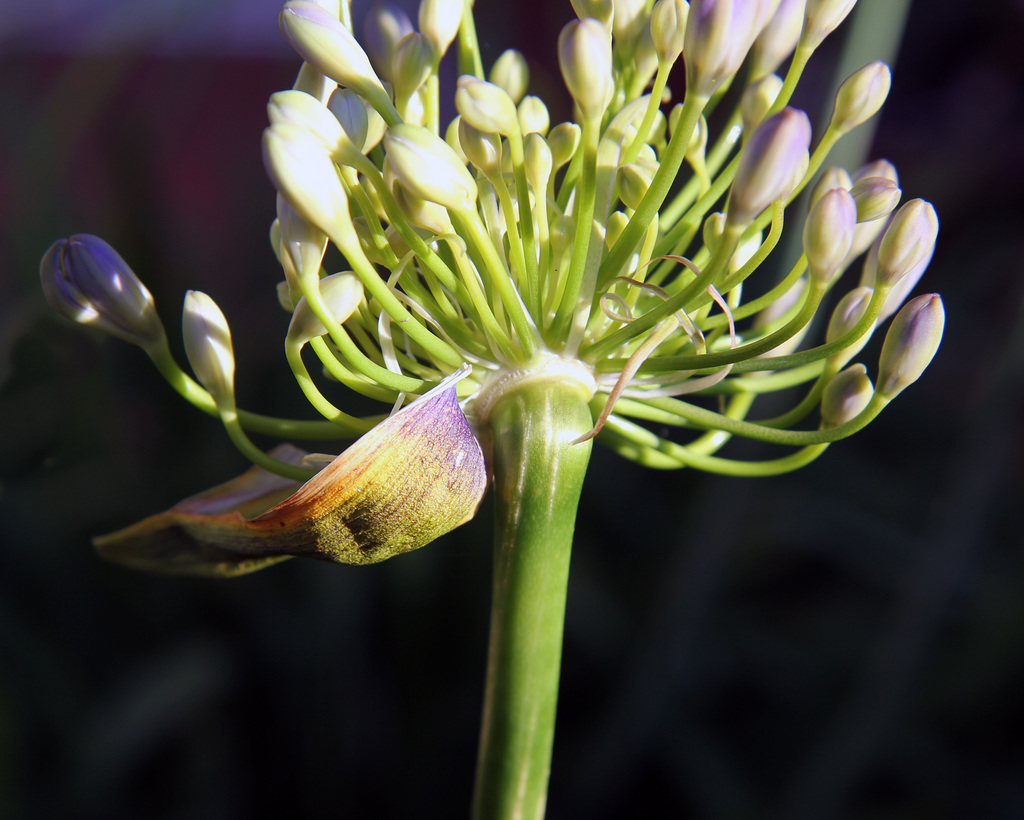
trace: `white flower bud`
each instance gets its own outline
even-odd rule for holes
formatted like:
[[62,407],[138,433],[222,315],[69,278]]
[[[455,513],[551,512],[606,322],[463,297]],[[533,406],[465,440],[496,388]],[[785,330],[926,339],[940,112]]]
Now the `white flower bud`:
[[397,43],[394,50],[391,67],[391,80],[394,87],[396,99],[403,100],[411,96],[430,76],[437,58],[432,42],[419,32],[410,32]]
[[508,49],[500,55],[493,65],[489,77],[490,81],[504,89],[516,104],[522,100],[528,87],[530,75],[527,63],[521,52],[513,49]]
[[[344,89],[339,87],[332,94],[327,104],[328,109],[340,123],[350,143],[354,149],[364,153],[368,150],[366,146],[369,134],[369,117],[365,103],[359,95],[349,89]],[[383,125],[383,120],[374,112],[377,119]]]
[[885,218],[892,212],[898,203],[902,193],[900,188],[890,179],[883,177],[867,177],[861,179],[849,189],[857,205],[858,223],[869,222]]
[[820,281],[827,283],[843,263],[852,243],[857,214],[856,202],[850,192],[840,187],[827,192],[813,205],[805,221],[803,233],[803,244],[811,274]]
[[639,164],[634,163],[619,167],[617,177],[617,188],[619,197],[628,208],[635,209],[646,194],[650,186],[653,176],[648,170]]
[[769,73],[747,86],[741,98],[740,107],[743,126],[743,134],[749,136],[756,129],[775,102],[783,86],[783,80],[775,74]]
[[420,32],[430,40],[439,58],[445,54],[458,32],[463,13],[465,0],[421,0],[419,8],[418,19]]
[[727,209],[729,223],[736,226],[748,224],[775,201],[788,197],[799,180],[799,175],[807,164],[811,130],[809,120],[804,112],[788,107],[762,122],[744,147],[732,186]]
[[468,160],[483,173],[485,177],[492,178],[501,173],[502,163],[502,147],[500,137],[494,134],[486,133],[475,128],[464,119],[459,117],[459,143]]
[[546,135],[550,126],[550,117],[547,107],[540,98],[532,95],[526,95],[520,102],[517,109],[517,113],[520,130],[524,135],[533,132]]
[[427,201],[413,195],[396,179],[392,185],[393,197],[401,212],[413,226],[427,231],[435,236],[447,234],[451,234],[454,230],[449,214],[444,207],[436,203]]
[[604,25],[610,30],[614,15],[614,7],[613,0],[571,0],[572,6],[577,15],[581,20],[587,18],[594,18]]
[[820,410],[823,428],[835,427],[853,419],[865,409],[871,400],[874,390],[865,368],[862,364],[855,364],[835,375],[828,383],[823,390]]
[[758,36],[752,48],[751,76],[756,78],[774,73],[778,68],[794,51],[802,30],[806,0],[779,0],[774,13]]
[[823,195],[834,188],[841,188],[845,190],[850,190],[853,184],[849,174],[845,169],[835,166],[830,166],[824,170],[811,191],[809,199],[809,208],[813,206]]
[[455,98],[456,106],[464,122],[485,133],[508,135],[516,132],[519,128],[518,114],[515,102],[501,86],[477,78],[470,75],[463,75],[458,80]]
[[613,248],[616,243],[629,223],[629,218],[623,211],[615,211],[608,217],[606,228],[605,243],[609,250]]
[[352,159],[359,152],[350,140],[337,117],[323,104],[311,95],[295,90],[287,90],[274,93],[268,103],[268,117],[272,125],[290,123],[300,126],[320,141],[332,157],[342,163]]
[[315,3],[304,0],[287,0],[280,14],[280,26],[286,38],[300,56],[319,70],[340,84],[352,88],[369,99],[376,92],[386,94],[380,80],[374,71],[365,52],[348,29],[334,16]]
[[548,134],[547,140],[552,152],[553,169],[557,169],[572,159],[576,152],[581,139],[581,129],[579,125],[567,122],[555,126]]
[[263,137],[263,155],[265,168],[277,190],[298,214],[327,233],[338,224],[348,219],[348,199],[335,166],[322,142],[309,131],[295,123],[279,123],[265,129]]
[[830,128],[844,134],[866,121],[876,114],[885,101],[891,87],[891,73],[889,67],[881,61],[875,61],[858,70],[845,80],[837,91],[833,113],[829,124]]
[[547,183],[553,170],[552,153],[548,144],[538,132],[531,132],[526,134],[524,142],[525,168],[528,181],[532,187],[542,192],[546,189]]
[[[352,314],[363,299],[364,288],[357,276],[351,272],[341,272],[324,277],[318,284],[321,298],[333,317],[339,324],[343,324]],[[287,341],[300,347],[312,339],[329,333],[303,296],[296,305],[287,333]]]
[[839,26],[850,12],[857,0],[807,0],[806,5],[803,28],[800,39],[800,43],[804,48],[816,49],[827,36]]
[[650,22],[651,35],[659,61],[665,64],[672,64],[682,52],[687,18],[690,4],[684,0],[658,0],[653,9]]
[[890,399],[918,379],[934,356],[941,342],[944,326],[944,307],[938,294],[924,294],[909,301],[894,318],[885,338],[879,360],[878,387],[880,393]]
[[201,291],[189,290],[185,295],[182,324],[184,345],[187,357],[197,379],[210,394],[220,411],[233,409],[235,404],[233,383],[235,364],[229,326],[223,314],[211,297]]
[[474,206],[478,193],[477,185],[472,175],[452,148],[443,140],[427,128],[400,123],[388,128],[383,140],[385,151],[392,165],[395,175],[412,194],[428,201],[435,202],[456,211],[464,212]]
[[582,112],[584,120],[599,121],[612,98],[615,84],[613,70],[611,39],[608,32],[601,23],[592,18],[569,22],[561,31],[558,42],[559,63],[566,86]]

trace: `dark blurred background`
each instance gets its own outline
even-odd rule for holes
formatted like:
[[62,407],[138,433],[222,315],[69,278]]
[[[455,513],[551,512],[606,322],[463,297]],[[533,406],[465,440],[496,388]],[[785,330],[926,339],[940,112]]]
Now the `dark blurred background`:
[[[0,748],[0,818],[467,817],[485,661],[490,574],[490,511],[430,547],[376,567],[351,568],[296,561],[225,583],[150,577],[100,562],[89,537],[126,525],[245,468],[217,423],[179,401],[138,350],[52,317],[38,288],[37,260],[55,237],[90,231],[110,241],[150,286],[179,355],[178,316],[185,289],[198,286],[216,298],[233,324],[242,405],[281,415],[307,413],[279,349],[286,321],[272,294],[279,275],[266,236],[275,206],[259,157],[266,98],[292,83],[298,64],[276,29],[277,0],[40,0],[0,8]],[[927,373],[864,431],[798,473],[766,481],[647,471],[596,447],[578,521],[549,818],[1024,818],[1024,546],[1018,518],[1024,498],[1024,158],[1024,5],[1018,0],[916,2],[912,7],[890,94],[870,154],[896,163],[905,195],[933,201],[942,224],[936,257],[917,292],[940,291],[948,316],[944,345]],[[529,52],[535,94],[562,101],[555,52],[556,33],[572,14],[569,4],[477,3],[486,64],[509,46]],[[812,74],[830,76],[827,53]],[[877,344],[863,357],[872,372]]]

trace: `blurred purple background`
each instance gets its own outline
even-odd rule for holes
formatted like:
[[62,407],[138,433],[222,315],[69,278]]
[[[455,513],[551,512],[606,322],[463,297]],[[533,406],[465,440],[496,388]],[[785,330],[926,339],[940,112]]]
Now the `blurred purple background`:
[[[183,405],[136,349],[70,326],[49,314],[38,287],[37,260],[55,238],[77,232],[99,233],[116,247],[152,289],[174,345],[184,290],[208,290],[232,321],[243,405],[282,415],[306,411],[279,349],[287,320],[272,294],[279,274],[266,237],[275,202],[259,158],[267,97],[292,83],[298,64],[276,29],[277,2],[264,1],[38,2],[0,6],[0,685],[0,818],[460,817],[468,812],[484,665],[490,573],[489,512],[429,548],[377,567],[351,568],[293,562],[232,582],[209,583],[139,576],[97,560],[88,537],[119,527],[241,471],[245,465],[215,422]],[[1019,513],[1024,487],[1024,3],[922,2],[914,4],[871,156],[895,162],[905,196],[933,200],[942,221],[938,249],[918,292],[940,291],[949,314],[944,344],[928,373],[856,438],[836,445],[810,468],[779,479],[752,481],[643,470],[597,448],[578,526],[549,817],[1014,818],[1024,816],[1024,553]],[[478,3],[478,24],[487,65],[506,47],[523,48],[532,63],[531,93],[564,101],[554,51],[558,29],[573,15],[568,3]]]

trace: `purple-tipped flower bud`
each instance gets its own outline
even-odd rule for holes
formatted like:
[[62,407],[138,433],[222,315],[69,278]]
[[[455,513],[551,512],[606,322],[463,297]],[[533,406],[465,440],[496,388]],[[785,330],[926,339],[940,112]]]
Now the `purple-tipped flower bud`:
[[43,292],[51,308],[71,320],[95,327],[153,353],[166,344],[166,334],[155,308],[152,296],[126,263],[108,243],[98,237],[87,234],[78,234],[56,241],[44,254],[40,266],[40,276]]
[[822,394],[820,410],[823,428],[835,427],[853,419],[865,409],[871,400],[874,390],[863,364],[855,364],[837,374],[828,382]]
[[600,119],[611,100],[615,84],[613,69],[611,39],[608,31],[600,22],[592,18],[571,21],[562,29],[558,42],[559,63],[566,86],[579,107],[585,120],[595,121]]
[[518,114],[515,102],[501,86],[477,78],[470,75],[463,75],[458,80],[455,98],[456,106],[464,121],[480,131],[493,134],[509,135],[519,130]]
[[384,147],[395,175],[412,194],[428,201],[437,203],[454,210],[464,212],[474,206],[478,193],[477,185],[472,175],[452,148],[443,140],[427,128],[402,123],[389,127],[384,137]]
[[844,134],[866,121],[877,113],[887,98],[891,84],[891,71],[884,62],[875,61],[856,71],[842,83],[836,94],[835,104],[829,127]]
[[734,226],[746,225],[777,200],[786,198],[794,189],[807,165],[811,131],[809,119],[804,112],[788,107],[762,122],[744,147],[733,183],[727,210],[729,223]]
[[524,56],[518,50],[508,49],[500,55],[493,65],[489,77],[490,81],[504,89],[517,105],[523,99],[529,84],[529,69]]
[[845,169],[835,166],[831,166],[823,171],[811,192],[809,199],[809,208],[813,206],[824,194],[835,188],[850,190],[853,184],[849,174]]
[[[369,134],[369,115],[366,107],[361,97],[349,89],[338,88],[332,94],[328,101],[327,108],[339,122],[354,149],[363,152],[368,151],[367,145]],[[378,122],[383,125],[383,120],[374,112]],[[383,133],[382,126],[379,133]]]
[[446,52],[458,32],[463,13],[465,0],[421,0],[418,15],[419,30],[431,41],[439,59]]
[[[345,322],[357,308],[363,297],[363,287],[356,274],[346,271],[327,276],[319,281],[320,296],[335,320],[340,324]],[[296,306],[287,333],[287,342],[301,346],[312,339],[324,335],[328,332],[303,296]]]
[[688,13],[684,39],[684,60],[686,64],[686,76],[687,94],[707,100],[730,77],[739,69],[754,41],[765,24],[772,5],[770,0],[693,0]]
[[896,213],[882,237],[879,245],[876,281],[886,286],[893,287],[920,264],[929,260],[934,250],[938,231],[938,221],[936,212],[931,204],[921,199],[914,199],[902,206]]
[[199,382],[206,388],[220,411],[233,409],[235,404],[233,383],[235,366],[230,330],[225,317],[211,297],[201,291],[189,290],[185,296],[182,321],[183,339],[187,358]]
[[909,301],[894,318],[883,344],[879,362],[878,387],[880,393],[890,400],[919,378],[934,356],[940,344],[944,327],[944,308],[940,297],[936,294],[924,294]]
[[842,265],[851,246],[857,218],[856,204],[851,193],[843,188],[835,188],[825,193],[812,207],[805,221],[803,233],[803,244],[811,274],[821,282],[828,282]]
[[793,53],[801,34],[806,0],[781,0],[777,5],[774,13],[758,36],[752,48],[751,77],[756,77],[772,74]]
[[883,177],[867,177],[861,179],[850,188],[850,192],[853,196],[857,206],[857,223],[869,222],[887,217],[897,205],[901,196],[901,189],[890,179]]
[[380,76],[391,82],[392,61],[397,43],[405,36],[414,30],[412,23],[405,11],[395,3],[378,0],[370,8],[364,20],[363,31],[363,39],[368,55]]
[[803,28],[799,44],[805,48],[816,49],[827,36],[839,26],[855,5],[856,0],[807,0]]

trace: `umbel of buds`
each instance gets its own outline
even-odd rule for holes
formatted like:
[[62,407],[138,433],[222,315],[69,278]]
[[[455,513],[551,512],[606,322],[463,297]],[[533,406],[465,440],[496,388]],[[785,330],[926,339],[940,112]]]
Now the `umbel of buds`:
[[[530,91],[531,73],[523,54],[509,47],[489,66],[481,60],[470,6],[463,0],[422,0],[415,19],[387,1],[372,7],[357,38],[347,2],[287,0],[279,16],[281,31],[304,62],[294,87],[271,95],[263,144],[264,165],[278,194],[270,244],[283,270],[275,297],[290,315],[282,323],[285,359],[318,420],[276,420],[235,406],[235,349],[213,285],[186,295],[181,329],[194,380],[173,360],[151,296],[121,257],[98,238],[81,234],[53,244],[40,265],[44,294],[59,314],[142,346],[181,395],[222,420],[231,438],[261,472],[222,492],[234,498],[262,492],[265,472],[283,475],[296,495],[290,508],[319,522],[304,529],[289,516],[289,536],[256,561],[250,539],[264,506],[186,502],[189,538],[175,543],[162,529],[186,514],[180,506],[128,536],[104,540],[104,555],[152,569],[178,543],[180,561],[171,570],[234,574],[287,553],[366,563],[427,542],[392,523],[407,513],[430,538],[471,516],[484,486],[477,475],[465,485],[465,503],[438,524],[430,504],[356,526],[352,507],[342,516],[354,546],[322,548],[324,528],[339,526],[321,499],[347,499],[322,485],[351,486],[357,473],[393,483],[392,473],[377,468],[429,429],[447,473],[427,464],[402,492],[429,499],[476,463],[466,432],[488,452],[505,397],[536,384],[568,384],[585,403],[589,428],[564,433],[575,448],[594,438],[627,458],[657,468],[692,468],[737,475],[770,475],[797,468],[863,426],[924,371],[942,339],[943,307],[935,294],[911,297],[934,251],[939,223],[932,205],[917,198],[904,203],[894,167],[883,160],[850,169],[824,167],[829,148],[880,110],[891,85],[889,66],[872,61],[840,84],[828,126],[815,135],[808,114],[790,105],[791,95],[815,50],[853,8],[853,0],[659,0],[655,3],[579,0],[556,45],[566,97],[552,109]],[[247,438],[249,432],[343,440],[370,433],[337,458],[297,458],[294,450],[262,452]],[[733,458],[729,441],[738,437],[772,442],[784,450],[763,462]],[[760,396],[780,388],[802,392],[789,413],[759,421]],[[799,234],[803,254],[791,267],[771,278],[783,226]],[[381,413],[360,418],[344,411],[346,389],[381,402]],[[892,316],[877,368],[857,360],[870,336]],[[455,107],[441,104],[440,64],[451,49],[459,76],[448,90]],[[439,426],[423,397],[443,382],[445,422]],[[215,522],[216,535],[201,537],[203,515],[221,516],[228,507],[246,511]],[[823,305],[834,305],[822,339],[809,333]],[[685,72],[684,92],[673,98],[667,82],[673,68]],[[549,112],[572,104],[572,118],[552,125]],[[146,550],[140,535],[160,532],[161,551]],[[810,206],[803,213],[790,204],[810,184]],[[377,498],[371,484],[358,483],[363,498]]]

